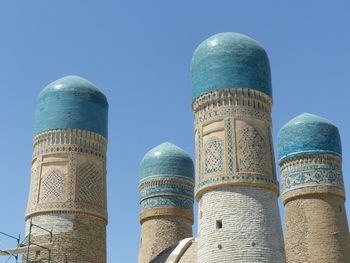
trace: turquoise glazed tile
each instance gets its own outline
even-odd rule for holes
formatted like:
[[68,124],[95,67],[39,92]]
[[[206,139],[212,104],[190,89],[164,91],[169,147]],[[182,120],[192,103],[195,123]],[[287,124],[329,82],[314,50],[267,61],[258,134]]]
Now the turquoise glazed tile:
[[270,67],[268,57],[263,47],[256,41],[244,35],[236,33],[227,32],[217,34],[209,38],[200,44],[195,51],[192,58],[191,67],[192,99],[210,91],[219,89],[232,87],[253,89],[263,92],[272,98],[271,78]]
[[327,119],[308,113],[304,113],[291,120],[280,129],[278,136],[278,157],[280,162],[288,158],[301,155],[323,153],[336,155],[341,157],[342,153],[340,136],[337,127]]
[[184,177],[194,182],[194,167],[193,162],[190,156],[182,149],[172,143],[166,142],[156,147],[151,150],[146,154],[141,162],[140,180],[148,179],[154,176],[166,177],[168,176],[173,177],[175,176]]
[[108,122],[108,103],[104,94],[95,87],[92,83],[87,80],[77,76],[67,76],[53,82],[42,90],[37,99],[35,115],[35,122],[33,131],[34,136],[42,132],[53,129],[66,128],[87,130],[98,133],[107,138]]

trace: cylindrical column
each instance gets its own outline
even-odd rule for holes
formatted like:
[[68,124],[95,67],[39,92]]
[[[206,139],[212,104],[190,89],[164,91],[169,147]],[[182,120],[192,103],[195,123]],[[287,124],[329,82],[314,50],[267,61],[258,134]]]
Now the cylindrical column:
[[338,129],[328,120],[312,114],[303,114],[289,121],[280,131],[278,138],[279,163],[281,168],[282,188],[282,195],[285,208],[285,238],[287,262],[294,263],[314,262],[323,263],[335,262],[344,263],[350,262],[349,234],[346,213],[344,205],[345,197],[342,172],[341,144]]
[[141,214],[140,212],[141,233],[139,257],[139,263],[148,263],[155,259],[159,254],[167,249],[175,248],[179,241],[185,238],[192,237],[193,211],[194,171],[193,163],[190,157],[185,151],[171,143],[164,143],[149,151],[144,157],[141,163],[140,196]]
[[[49,84],[39,95],[37,100],[34,130],[32,167],[31,172],[31,180],[28,203],[26,214],[26,235],[28,235],[30,220],[34,224],[49,230],[53,230],[52,262],[82,262],[87,263],[106,262],[106,231],[107,217],[106,194],[106,165],[108,104],[106,98],[93,84],[82,78],[75,76],[68,76]],[[34,226],[31,233],[31,241],[40,244],[50,243],[48,233]],[[47,251],[43,250],[39,253],[30,253],[30,261],[46,261],[48,256]]]
[[256,41],[246,36],[234,33],[221,33],[211,37],[200,44],[193,55],[191,67],[192,86],[196,152],[196,198],[199,202],[198,241],[197,262],[215,263],[220,262],[270,262],[280,263],[285,261],[283,238],[277,199],[279,192],[279,186],[276,178],[271,131],[271,110],[272,100],[269,62],[265,51]]

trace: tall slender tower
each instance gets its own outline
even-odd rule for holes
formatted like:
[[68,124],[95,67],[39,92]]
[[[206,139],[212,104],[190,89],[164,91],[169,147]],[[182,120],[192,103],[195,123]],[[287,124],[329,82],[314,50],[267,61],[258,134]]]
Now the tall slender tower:
[[349,231],[344,203],[345,199],[342,171],[341,143],[338,129],[330,121],[315,115],[305,113],[293,119],[283,126],[278,135],[278,146],[279,164],[281,168],[282,192],[283,201],[285,208],[285,238],[287,262],[294,263],[314,262],[321,263],[328,263],[332,262],[345,263],[350,262]]
[[[106,262],[106,230],[107,218],[106,195],[106,161],[108,105],[106,97],[90,82],[77,76],[67,76],[48,85],[38,96],[36,105],[30,190],[26,215],[26,235],[28,232],[30,219],[35,224],[47,229],[53,229],[52,262],[87,263]],[[31,238],[35,243],[46,243],[48,239],[47,233],[33,227]],[[47,260],[47,254],[41,253],[30,254],[30,260],[37,262]]]
[[200,44],[194,52],[191,65],[191,75],[195,133],[196,155],[196,198],[199,202],[198,245],[197,262],[213,263],[222,262],[245,262],[249,263],[276,262],[280,263],[285,261],[283,238],[278,205],[279,185],[275,175],[274,153],[271,132],[271,116],[272,94],[269,62],[266,52],[258,42],[246,36],[235,33],[221,33],[211,37]]
[[144,157],[141,163],[141,176],[139,185],[141,210],[140,216],[141,230],[141,234],[139,258],[139,263],[149,263],[158,255],[165,250],[177,245],[179,241],[185,238],[192,237],[194,180],[194,168],[192,160],[186,152],[172,143],[164,143],[149,151]]

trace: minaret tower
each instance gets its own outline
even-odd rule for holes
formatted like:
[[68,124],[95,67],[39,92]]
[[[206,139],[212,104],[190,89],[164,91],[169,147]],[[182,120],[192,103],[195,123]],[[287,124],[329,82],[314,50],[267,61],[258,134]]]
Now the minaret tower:
[[332,262],[345,263],[350,262],[349,231],[344,203],[345,199],[342,171],[342,157],[340,136],[337,127],[329,121],[321,117],[305,113],[288,122],[280,131],[278,137],[278,146],[279,164],[281,168],[282,192],[283,201],[285,208],[285,238],[287,262],[292,263],[302,263],[307,262],[328,263]]
[[141,231],[141,235],[139,257],[139,263],[149,263],[159,254],[167,249],[177,245],[179,241],[185,238],[192,237],[193,211],[194,173],[194,168],[192,160],[188,154],[183,150],[175,145],[167,142],[160,145],[149,151],[144,157],[141,163],[141,176],[139,186],[141,211],[140,215]]
[[[53,235],[52,262],[87,263],[106,263],[106,230],[107,218],[106,195],[106,162],[108,105],[106,97],[90,82],[77,76],[67,76],[52,83],[42,90],[37,99],[34,128],[33,151],[29,197],[26,213],[26,234],[28,234],[30,220],[35,224],[47,229],[53,229]],[[31,234],[31,241],[41,244],[48,242],[48,234],[34,227]],[[46,262],[48,256],[43,251],[39,253],[30,253],[30,260],[34,262]]]
[[279,194],[279,185],[275,175],[274,153],[271,132],[271,116],[272,96],[270,70],[267,54],[260,44],[247,36],[235,33],[221,33],[211,37],[200,44],[194,52],[191,65],[191,75],[195,133],[196,155],[196,198],[199,202],[197,263],[242,262],[250,263],[274,262],[279,263],[285,262],[283,238],[277,198]]

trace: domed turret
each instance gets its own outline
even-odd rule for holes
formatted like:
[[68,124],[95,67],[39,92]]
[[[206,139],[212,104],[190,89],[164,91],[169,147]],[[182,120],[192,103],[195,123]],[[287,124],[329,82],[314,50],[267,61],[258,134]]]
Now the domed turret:
[[282,193],[282,198],[285,209],[285,238],[287,262],[317,262],[321,263],[332,262],[350,262],[350,253],[348,249],[348,239],[349,233],[344,203],[345,195],[342,171],[342,156],[340,135],[336,126],[326,119],[309,113],[304,113],[291,120],[280,129],[278,136],[278,147],[279,163],[281,171]]
[[339,156],[342,154],[340,137],[337,127],[332,123],[326,119],[309,113],[304,113],[291,120],[282,127],[278,135],[278,157],[280,162],[288,158],[300,155],[313,154],[333,154]]
[[244,35],[236,33],[227,32],[214,35],[203,42],[196,49],[192,58],[191,67],[192,95],[193,99],[207,92],[224,88],[242,88],[253,89],[262,92],[271,97],[272,97],[271,76],[269,62],[266,52],[258,42]]
[[[194,115],[196,154],[196,188],[195,196],[199,203],[197,262],[213,263],[218,262],[285,262],[283,238],[277,200],[279,193],[279,184],[276,178],[271,130],[272,91],[269,61],[265,49],[256,41],[239,33],[220,33],[209,38],[199,45],[193,55],[191,65],[192,97],[192,107]],[[249,244],[260,244],[253,247]]]
[[[47,229],[53,229],[52,237],[54,249],[51,254],[53,262],[74,262],[78,258],[83,262],[106,262],[106,226],[108,218],[107,212],[106,187],[106,163],[108,116],[108,103],[106,97],[89,81],[77,76],[67,76],[53,82],[43,89],[37,99],[35,115],[30,191],[26,213],[27,232],[31,222]],[[33,229],[31,240],[39,244],[43,237],[43,232],[39,229]],[[46,254],[35,255],[32,251],[29,256],[32,260],[34,257],[38,262],[46,260]],[[83,252],[81,247],[87,248]],[[86,231],[87,226],[91,231]]]
[[140,203],[141,207],[140,220],[142,226],[140,251],[139,258],[140,263],[148,263],[163,251],[175,245],[181,240],[192,236],[193,213],[194,177],[194,171],[193,162],[190,156],[182,149],[171,143],[164,143],[149,151],[144,157],[141,163],[141,175],[139,187],[140,193]]
[[34,129],[34,136],[40,133],[48,130],[65,128],[86,130],[98,133],[107,138],[108,107],[108,103],[104,94],[95,87],[92,83],[85,79],[77,76],[66,76],[51,83],[42,90],[37,99]]

